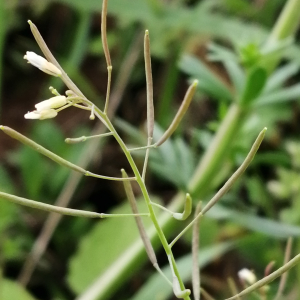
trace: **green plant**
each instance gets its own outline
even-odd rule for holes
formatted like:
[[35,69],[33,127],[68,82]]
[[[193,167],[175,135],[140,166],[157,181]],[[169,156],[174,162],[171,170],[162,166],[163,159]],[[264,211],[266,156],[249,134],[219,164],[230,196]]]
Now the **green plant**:
[[[55,73],[61,76],[72,92],[68,92],[67,97],[53,99],[49,102],[41,104],[40,111],[27,114],[27,118],[37,118],[54,117],[61,108],[65,108],[71,105],[84,109],[91,110],[91,118],[98,117],[106,126],[109,130],[108,134],[101,135],[113,135],[120,145],[128,159],[134,173],[135,177],[126,179],[127,175],[123,172],[123,178],[110,178],[93,174],[56,156],[45,149],[10,129],[6,127],[0,127],[4,132],[19,140],[25,144],[34,148],[43,154],[50,157],[55,161],[85,175],[114,180],[124,181],[128,196],[134,204],[130,187],[128,184],[130,180],[136,180],[140,186],[145,198],[150,212],[150,216],[158,231],[162,243],[170,260],[170,264],[175,282],[173,285],[176,296],[188,297],[188,290],[185,290],[180,276],[177,270],[172,253],[170,251],[171,246],[176,242],[177,238],[169,245],[165,242],[165,238],[155,217],[152,206],[155,205],[149,198],[144,182],[144,179],[148,157],[149,150],[158,146],[168,138],[176,128],[180,120],[188,106],[192,95],[196,87],[195,83],[192,84],[183,103],[183,105],[171,126],[162,137],[159,141],[153,144],[151,143],[154,123],[153,112],[150,64],[149,59],[149,53],[145,54],[146,62],[146,66],[148,98],[148,146],[136,149],[128,149],[118,135],[110,121],[107,115],[110,86],[111,66],[108,49],[103,48],[106,55],[108,70],[108,83],[107,96],[104,111],[102,111],[96,107],[88,100],[83,95],[73,84],[62,70],[48,51],[44,49],[44,53],[48,60],[59,68],[58,70],[54,69]],[[243,90],[240,105],[244,108],[260,94],[266,82],[266,73],[264,69],[256,66],[250,71],[247,78],[245,90]],[[57,208],[33,202],[29,202],[24,199],[2,193],[2,197],[21,204],[25,204],[42,209],[42,208],[53,211],[81,216],[100,217],[111,217],[108,215],[74,211],[69,209]],[[255,153],[264,133],[263,130],[250,154],[251,154],[239,170],[228,182],[224,189],[213,198],[204,208],[195,220],[204,214],[228,189],[249,163]],[[129,151],[146,150],[145,166],[141,175],[140,175]],[[152,249],[141,225],[139,225],[149,257],[156,268],[158,268]],[[257,63],[256,59],[261,57],[254,55],[250,50],[246,52],[251,58],[246,60],[252,67]],[[42,49],[45,47],[34,25],[31,22],[31,27]],[[186,206],[185,213],[191,209],[190,197],[186,195]],[[187,217],[186,213],[180,214],[170,212],[175,217],[181,219]],[[103,33],[104,45],[106,45],[106,28],[102,25]],[[256,284],[252,289],[274,278],[270,277],[265,280]],[[147,32],[145,38],[146,43],[145,50],[149,52],[148,37]],[[76,142],[85,140],[85,138],[69,139],[68,142]],[[202,187],[207,187],[211,180],[206,179]],[[295,262],[294,260],[291,264],[287,264],[285,268],[290,268]],[[281,274],[285,269],[281,269],[273,276]],[[231,123],[231,132],[235,132],[234,127]],[[176,285],[178,279],[180,284],[180,290]],[[134,211],[133,215],[137,217],[138,213]],[[57,97],[63,97],[59,95],[53,90]],[[103,21],[105,26],[105,14],[104,13]],[[85,106],[81,106],[77,103],[85,104]],[[214,157],[221,157],[219,153]],[[212,174],[216,166],[211,169]],[[236,109],[231,113],[235,115]],[[208,83],[204,86],[208,87]],[[195,190],[192,186],[191,190]]]

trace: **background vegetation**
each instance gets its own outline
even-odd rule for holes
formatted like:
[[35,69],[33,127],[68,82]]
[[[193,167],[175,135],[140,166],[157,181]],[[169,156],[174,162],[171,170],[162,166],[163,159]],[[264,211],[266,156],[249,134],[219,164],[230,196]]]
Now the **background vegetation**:
[[[208,200],[244,159],[255,137],[264,126],[268,127],[267,135],[258,154],[243,177],[211,212],[201,225],[201,247],[202,285],[216,298],[230,297],[227,277],[233,277],[239,289],[243,288],[237,277],[238,270],[247,267],[254,270],[259,278],[263,277],[265,268],[271,261],[275,261],[274,269],[282,266],[286,241],[289,236],[294,236],[293,254],[299,254],[300,219],[299,184],[300,177],[299,104],[300,93],[299,76],[300,52],[297,43],[297,32],[294,41],[284,36],[276,47],[267,48],[271,31],[286,1],[280,0],[258,0],[254,1],[232,0],[171,1],[147,0],[109,0],[108,40],[112,55],[113,73],[112,114],[116,113],[115,122],[126,142],[134,147],[146,144],[145,126],[146,98],[142,43],[144,29],[150,29],[156,122],[155,135],[159,136],[171,121],[181,102],[190,79],[198,78],[199,86],[195,99],[176,134],[160,149],[152,152],[147,180],[150,192],[160,203],[175,203],[183,201],[177,191],[193,191],[194,200]],[[0,285],[1,299],[52,299],[173,299],[172,292],[154,271],[141,247],[134,220],[125,219],[93,220],[65,217],[59,221],[57,216],[7,203],[0,200],[0,259],[2,274]],[[40,30],[49,47],[70,76],[89,98],[101,107],[106,89],[106,66],[100,41],[100,17],[101,1],[87,0],[33,1],[0,1],[0,72],[1,94],[0,112],[1,122],[30,137],[50,150],[75,163],[89,166],[89,170],[110,176],[119,176],[120,168],[128,166],[119,148],[111,140],[87,142],[83,144],[69,145],[64,142],[64,138],[78,136],[99,130],[86,112],[73,108],[61,113],[53,120],[27,122],[23,116],[36,103],[49,97],[48,87],[53,86],[63,92],[65,88],[57,81],[28,66],[23,58],[26,51],[40,52],[30,32],[27,20],[32,20]],[[129,210],[122,184],[89,178],[81,178],[1,133],[0,138],[0,190],[47,203],[71,201],[70,207],[101,212],[124,212]],[[242,110],[219,158],[212,167],[213,172],[200,181],[194,179],[201,159],[232,109],[232,103],[238,103]],[[191,265],[190,246],[192,234],[187,234],[174,248],[183,277],[189,283]],[[296,266],[288,280],[284,299],[299,299],[300,266]],[[168,222],[163,214],[161,219],[170,238],[176,235],[182,224]],[[88,298],[86,293],[95,281],[101,289],[94,297]],[[160,264],[168,264],[157,242],[153,237]],[[269,286],[270,300],[277,293],[278,281]],[[135,157],[142,167],[143,155],[138,151]],[[33,250],[36,260],[27,257]]]

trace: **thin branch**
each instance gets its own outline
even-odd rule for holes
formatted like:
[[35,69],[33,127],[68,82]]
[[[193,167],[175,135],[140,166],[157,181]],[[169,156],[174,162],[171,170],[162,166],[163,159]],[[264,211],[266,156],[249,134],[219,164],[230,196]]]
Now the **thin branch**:
[[116,181],[124,181],[122,182],[129,181],[135,181],[136,179],[136,177],[130,177],[126,178],[118,177],[112,177],[100,175],[87,171],[86,172],[84,175],[87,176],[98,178],[109,180]]
[[104,110],[105,115],[106,114],[108,110],[110,95],[111,84],[112,70],[112,66],[109,66],[107,67],[108,73],[107,85],[106,98]]
[[227,181],[223,186],[216,194],[207,204],[194,220],[187,225],[174,239],[170,244],[171,248],[181,236],[196,222],[198,218],[202,217],[215,203],[221,199],[221,198],[231,187],[239,178],[249,165],[254,157],[264,137],[265,133],[267,129],[265,127],[260,133],[254,143],[250,151],[242,164],[237,170]]
[[136,151],[143,150],[151,148],[155,148],[157,146],[154,144],[150,145],[140,147],[132,148],[128,149],[129,153],[130,152]]
[[[276,296],[274,300],[280,300],[282,296],[283,292],[284,289],[286,284],[288,273],[289,272],[285,272],[281,277],[278,290]],[[286,246],[284,261],[284,265],[285,264],[290,260],[292,247],[292,241],[293,241],[291,237],[289,237]]]
[[238,294],[232,297],[225,299],[226,300],[231,300],[238,299],[238,297],[244,296],[262,287],[267,284],[268,284],[295,266],[300,262],[300,254],[296,256],[283,266],[272,273],[266,277],[258,281],[244,290]]
[[146,151],[144,162],[142,174],[142,179],[145,181],[146,172],[147,168],[148,162],[150,151],[152,140],[153,139],[152,137],[148,137],[148,147]]
[[0,126],[0,129],[5,133],[13,138],[30,147],[36,151],[46,156],[57,163],[80,173],[86,176],[89,176],[108,180],[119,181],[130,180],[134,180],[137,178],[133,177],[126,179],[122,178],[105,176],[92,173],[64,159],[43,147],[25,136],[14,130],[6,126]]
[[64,159],[43,147],[30,139],[9,127],[5,126],[0,126],[0,129],[6,134],[22,143],[27,146],[28,146],[34,150],[46,156],[57,163],[80,173],[84,175],[87,171],[80,167]]
[[203,209],[202,212],[203,216],[211,207],[213,207],[215,203],[217,203],[222,196],[227,193],[227,192],[232,186],[241,176],[250,164],[259,148],[264,138],[267,128],[264,128],[259,134],[252,147],[250,151],[242,164],[217,193],[207,204]]
[[106,136],[110,136],[114,133],[109,132],[107,133],[101,134],[89,136],[83,136],[76,138],[66,138],[65,141],[66,143],[73,144],[77,143],[84,142],[90,139],[106,137]]
[[[153,265],[154,266],[158,267],[157,259],[153,248],[150,240],[144,227],[144,225],[140,217],[137,216],[135,219],[140,235],[145,247],[145,249],[150,260]],[[134,214],[139,214],[138,209],[135,197],[133,193],[132,187],[130,182],[126,181],[123,182],[126,194],[130,204],[132,210]],[[121,171],[124,179],[128,179],[128,175],[123,168]]]
[[104,218],[121,217],[125,217],[129,216],[131,217],[144,216],[148,216],[149,218],[149,213],[135,214],[108,214],[92,212],[61,207],[40,202],[20,197],[2,192],[0,192],[0,199],[4,199],[16,204],[25,206],[50,212],[57,213],[64,215],[72,216],[76,217],[97,218]]

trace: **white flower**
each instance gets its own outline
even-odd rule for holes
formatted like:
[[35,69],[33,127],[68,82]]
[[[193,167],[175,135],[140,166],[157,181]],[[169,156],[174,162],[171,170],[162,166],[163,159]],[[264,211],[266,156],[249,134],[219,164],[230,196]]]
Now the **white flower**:
[[241,269],[238,273],[238,277],[243,281],[246,282],[251,285],[255,283],[257,280],[255,274],[253,272],[246,268]]
[[45,100],[35,105],[36,108],[38,112],[40,112],[44,110],[50,110],[48,109],[58,108],[64,106],[67,102],[66,97],[64,96],[56,96],[46,100]]
[[42,120],[56,117],[57,115],[57,111],[53,109],[47,109],[40,111],[36,111],[28,112],[28,113],[24,115],[25,119],[37,119]]
[[42,71],[46,73],[54,76],[58,76],[62,75],[62,72],[53,64],[49,62],[44,58],[40,56],[33,52],[27,51],[25,56],[24,57],[28,62],[29,63],[38,68]]

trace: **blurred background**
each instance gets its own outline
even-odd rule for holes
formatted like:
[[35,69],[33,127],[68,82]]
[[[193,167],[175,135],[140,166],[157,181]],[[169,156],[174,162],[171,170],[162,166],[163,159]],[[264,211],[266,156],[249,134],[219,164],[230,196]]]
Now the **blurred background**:
[[[299,253],[300,217],[300,181],[299,100],[300,96],[299,73],[300,55],[297,29],[294,38],[284,37],[275,49],[267,50],[266,42],[286,2],[282,0],[164,0],[110,0],[108,4],[108,40],[113,68],[110,114],[122,137],[130,147],[145,146],[147,140],[145,128],[146,110],[146,96],[143,51],[143,35],[146,28],[150,31],[156,125],[155,138],[159,138],[171,122],[191,81],[198,78],[199,87],[187,115],[171,139],[159,149],[152,151],[146,180],[150,193],[157,202],[166,205],[172,203],[179,191],[192,192],[195,203],[200,200],[208,200],[242,162],[258,133],[264,126],[268,127],[267,135],[256,157],[244,175],[201,224],[201,248],[202,285],[215,297],[224,298],[232,295],[226,279],[232,277],[240,291],[243,286],[236,273],[244,267],[254,270],[258,278],[264,277],[266,267],[274,260],[274,270],[283,264],[286,240],[290,236],[294,237],[293,256]],[[65,138],[92,134],[103,130],[98,122],[89,120],[89,113],[75,108],[64,109],[54,120],[24,120],[24,114],[33,110],[36,103],[52,97],[48,86],[54,86],[62,95],[66,88],[59,79],[51,77],[26,63],[23,57],[28,50],[42,55],[31,33],[27,20],[31,20],[37,26],[51,51],[72,80],[91,101],[103,109],[107,82],[107,69],[101,43],[101,0],[43,0],[0,0],[0,123],[13,128],[61,156],[98,174],[119,177],[121,167],[130,171],[127,161],[114,140],[110,137],[73,145],[65,144]],[[134,220],[125,219],[93,220],[52,215],[0,200],[0,289],[1,299],[39,300],[96,299],[175,299],[170,288],[156,275],[144,252],[132,246],[139,239]],[[58,165],[0,132],[0,191],[47,203],[104,213],[129,211],[122,183],[82,177]],[[234,103],[240,99],[251,104],[245,106],[222,158],[204,188],[191,188],[195,171]],[[185,280],[190,288],[190,255],[191,233],[189,232],[174,246],[174,252],[185,275]],[[299,299],[300,266],[296,266],[288,280],[283,299]],[[166,225],[166,235],[171,240],[184,225],[174,222]],[[95,281],[103,289],[94,296],[82,298]],[[156,239],[154,244],[161,266],[167,265],[167,260]],[[269,286],[268,300],[276,294],[278,285],[278,280]],[[139,167],[143,166],[144,151],[133,153]],[[105,283],[110,271],[116,275],[110,285]],[[134,185],[135,194],[140,197],[140,190]],[[261,298],[266,291],[260,291]]]

